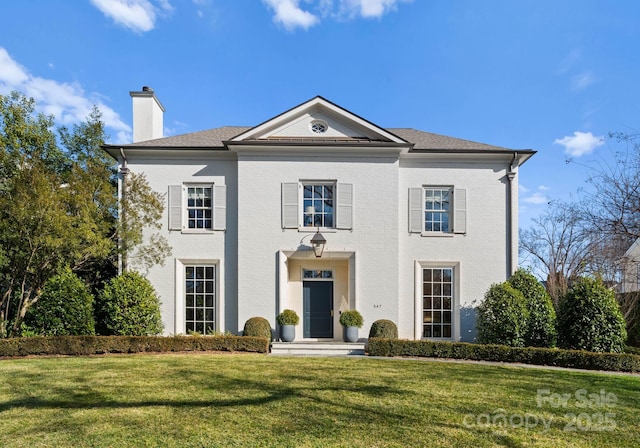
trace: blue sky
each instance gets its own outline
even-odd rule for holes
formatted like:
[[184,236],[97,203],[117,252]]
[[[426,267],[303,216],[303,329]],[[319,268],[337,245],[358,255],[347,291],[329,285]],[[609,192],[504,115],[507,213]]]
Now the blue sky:
[[318,94],[383,127],[408,127],[516,149],[535,149],[539,153],[521,168],[520,211],[523,226],[553,199],[567,199],[585,182],[586,166],[605,157],[619,146],[605,138],[609,131],[632,131],[640,126],[640,2],[632,0],[484,0],[33,0],[0,2],[0,94],[18,89],[37,100],[43,112],[55,114],[58,123],[67,124],[84,120],[94,103],[100,107],[113,143],[125,143],[131,140],[131,101],[128,91],[151,85],[165,107],[165,136],[229,125],[253,126]]

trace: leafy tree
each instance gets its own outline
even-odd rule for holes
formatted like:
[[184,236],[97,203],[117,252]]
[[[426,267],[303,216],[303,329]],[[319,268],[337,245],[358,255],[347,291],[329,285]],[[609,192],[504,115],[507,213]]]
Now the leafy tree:
[[30,308],[25,317],[25,326],[33,333],[44,336],[63,335],[95,335],[94,308],[94,298],[86,284],[67,267],[61,273],[52,277],[45,283],[41,297],[34,306]]
[[[160,220],[164,209],[164,194],[153,191],[149,186],[144,173],[130,173],[125,180],[125,192],[121,201],[121,214],[118,223],[117,233],[120,243],[119,249],[125,269],[130,265],[134,270],[147,271],[152,265],[163,264],[165,259],[171,254],[171,249],[165,237],[154,231],[161,228]],[[143,243],[145,234],[148,239],[147,245]]]
[[528,315],[525,299],[520,291],[511,286],[508,282],[492,285],[486,293],[483,302],[478,306],[477,328],[478,334],[477,338],[479,343],[490,344],[502,344],[517,347],[524,347]]
[[127,335],[136,336],[153,335],[161,333],[163,329],[160,313],[160,301],[158,295],[149,281],[140,274],[134,271],[127,271],[109,281],[98,296],[96,303],[96,325],[99,333],[105,335]]
[[152,191],[143,176],[131,176],[126,182],[131,193],[120,209],[128,219],[118,219],[118,206],[114,165],[101,148],[106,136],[99,111],[95,108],[86,121],[69,129],[61,128],[57,139],[54,130],[54,117],[35,113],[35,102],[15,91],[7,96],[0,95],[0,338],[17,334],[27,312],[41,297],[45,283],[65,266],[89,281],[94,289],[113,274],[118,255],[125,251],[137,254],[137,265],[147,267],[164,259],[171,250],[165,240],[157,235],[152,236],[149,244],[143,244],[142,232],[146,227],[156,225],[163,210],[162,195]]
[[577,281],[561,301],[558,310],[558,345],[563,348],[585,350],[599,352],[623,352],[627,335],[625,322],[615,298],[614,292],[605,286],[600,279],[583,277]]
[[551,347],[555,346],[557,337],[556,324],[556,313],[549,295],[543,286],[530,271],[520,268],[512,275],[508,281],[508,283],[523,294],[527,308],[529,312],[524,339],[525,346],[544,347]]

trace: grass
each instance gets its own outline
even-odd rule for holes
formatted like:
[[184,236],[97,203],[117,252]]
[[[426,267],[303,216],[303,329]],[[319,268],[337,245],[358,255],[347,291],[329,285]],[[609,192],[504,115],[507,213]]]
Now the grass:
[[[170,354],[71,358],[37,358],[0,361],[0,447],[230,447],[234,446],[321,447],[448,446],[452,447],[527,446],[580,447],[603,446],[640,446],[640,411],[640,376],[636,376],[413,360],[361,358],[293,358],[258,355]],[[615,406],[605,405],[594,396],[583,399],[580,390],[617,400]],[[554,400],[537,404],[538,389],[548,389],[541,394]],[[566,407],[555,407],[563,393],[570,395]],[[507,417],[506,425],[498,418],[500,413]],[[551,423],[547,429],[540,419]]]

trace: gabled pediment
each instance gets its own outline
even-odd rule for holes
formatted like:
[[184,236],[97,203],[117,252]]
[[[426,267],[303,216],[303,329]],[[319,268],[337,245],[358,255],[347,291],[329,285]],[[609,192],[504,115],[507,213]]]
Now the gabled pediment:
[[238,135],[228,142],[307,140],[316,142],[329,141],[364,141],[385,142],[399,144],[407,144],[405,140],[390,132],[352,113],[319,96],[297,106]]

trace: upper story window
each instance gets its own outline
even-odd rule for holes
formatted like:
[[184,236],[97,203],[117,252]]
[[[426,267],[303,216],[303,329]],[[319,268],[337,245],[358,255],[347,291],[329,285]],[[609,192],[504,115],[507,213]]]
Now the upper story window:
[[168,200],[169,230],[176,230],[198,232],[206,232],[214,230],[226,230],[226,185],[198,184],[173,185],[169,186]]
[[187,228],[192,229],[212,229],[212,187],[187,187]]
[[335,183],[327,184],[312,183],[308,184],[303,184],[303,227],[314,227],[335,228],[334,214],[335,198]]
[[451,194],[451,188],[424,188],[425,197],[424,214],[424,231],[429,232],[449,232],[450,230]]
[[338,182],[334,180],[323,180],[319,181],[303,181],[283,183],[281,192],[282,196],[282,228],[305,229],[311,230],[316,228],[335,229],[353,229],[353,210],[354,188],[352,184]]
[[467,217],[466,208],[467,200],[466,190],[447,186],[423,186],[419,188],[409,188],[409,233],[420,233],[424,236],[454,234],[467,234]]

